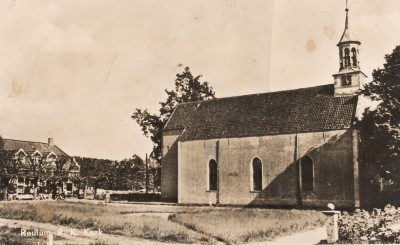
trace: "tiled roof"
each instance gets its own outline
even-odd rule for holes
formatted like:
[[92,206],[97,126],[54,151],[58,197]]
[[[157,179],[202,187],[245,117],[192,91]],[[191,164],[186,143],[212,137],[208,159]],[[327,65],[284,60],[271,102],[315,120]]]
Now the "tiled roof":
[[63,170],[64,170],[72,172],[79,172],[80,170],[80,165],[76,162],[74,158],[70,159],[63,165]]
[[181,141],[221,138],[245,137],[321,131],[335,130],[349,128],[354,118],[357,102],[357,96],[333,97],[334,89],[333,84],[292,90],[217,99],[198,102],[193,102],[180,104],[172,115],[164,130],[185,129],[180,138]]
[[46,143],[27,141],[18,140],[10,139],[3,139],[4,143],[4,149],[7,150],[19,151],[17,150],[23,149],[24,153],[30,154],[36,151],[37,150],[42,154],[46,155],[48,153],[53,152],[58,156],[69,156],[65,152],[55,145],[52,146]]

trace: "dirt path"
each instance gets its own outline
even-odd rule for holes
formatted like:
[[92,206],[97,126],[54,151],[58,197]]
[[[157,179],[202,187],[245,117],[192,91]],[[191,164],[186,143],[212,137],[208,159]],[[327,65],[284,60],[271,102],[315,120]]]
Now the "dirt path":
[[325,240],[327,235],[325,227],[321,227],[313,230],[307,231],[302,232],[274,239],[274,240],[266,242],[254,242],[244,244],[246,245],[261,245],[265,244],[270,245],[294,244],[299,245],[307,245],[318,244],[321,240]]
[[[0,218],[0,226],[6,226],[14,228],[23,228],[27,231],[33,231],[37,230],[40,232],[48,232],[56,236],[58,235],[64,239],[62,240],[55,240],[54,243],[55,245],[68,244],[80,244],[84,245],[93,244],[97,242],[100,243],[126,245],[164,245],[169,243],[166,243],[129,237],[99,233],[95,231],[80,229],[71,229],[70,227],[50,224],[48,223],[40,223],[31,221],[21,220],[16,220],[4,219]],[[44,238],[42,239],[46,242],[47,236],[45,235],[41,235],[39,232],[39,236]],[[175,243],[173,244],[180,245]],[[25,234],[21,234],[22,236]]]

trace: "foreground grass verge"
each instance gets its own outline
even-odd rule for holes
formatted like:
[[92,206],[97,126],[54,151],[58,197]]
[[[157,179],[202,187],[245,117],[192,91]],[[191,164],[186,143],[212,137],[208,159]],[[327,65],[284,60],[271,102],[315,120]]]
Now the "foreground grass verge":
[[268,209],[212,209],[201,212],[193,213],[180,213],[172,215],[170,219],[187,227],[202,233],[210,235],[229,244],[236,244],[246,242],[271,240],[272,238],[279,237],[310,229],[319,227],[323,225],[326,219],[321,212],[305,210],[290,210]]
[[105,233],[136,237],[167,242],[190,243],[205,243],[209,240],[204,236],[176,223],[157,217],[142,217],[138,216],[133,218],[124,216],[119,213],[118,207],[114,206],[102,206],[87,204],[81,204],[62,202],[46,201],[47,202],[3,203],[0,204],[0,217],[3,218],[23,220],[29,220],[37,222],[51,223],[57,225],[62,225],[77,228],[87,228],[95,230],[98,229]]
[[20,229],[7,227],[8,226],[0,226],[0,244],[15,245],[28,245],[45,244],[45,241],[42,241],[42,239],[33,237],[34,238],[29,238],[21,237],[20,233]]
[[[6,225],[2,226],[0,226],[0,245],[47,245],[47,238],[44,236],[39,236],[25,237],[21,236],[21,233],[20,228],[10,227]],[[62,237],[56,236],[54,236],[53,241],[60,241],[67,242],[64,244],[72,244],[74,243],[69,243],[69,241],[65,241]],[[91,245],[114,245],[116,244],[112,244],[100,242],[95,242],[88,244]]]
[[[235,244],[253,241],[263,241],[322,226],[326,218],[320,212],[307,210],[289,210],[246,208],[220,208],[198,207],[139,205],[97,205],[85,203],[77,203],[46,201],[38,202],[20,202],[16,203],[0,202],[0,218],[27,220],[79,228],[100,229],[105,233],[176,243],[214,244],[218,240],[231,244]],[[155,215],[147,215],[150,213],[165,213],[170,214],[168,220]],[[146,212],[147,216],[140,216]]]

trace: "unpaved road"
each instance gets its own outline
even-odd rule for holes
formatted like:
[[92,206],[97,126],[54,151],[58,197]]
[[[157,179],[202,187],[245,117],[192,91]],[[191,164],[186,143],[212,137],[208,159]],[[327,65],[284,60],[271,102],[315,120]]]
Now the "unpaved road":
[[[0,218],[0,226],[6,226],[14,228],[23,228],[28,231],[33,231],[38,230],[41,232],[48,232],[54,235],[59,235],[64,239],[54,241],[54,245],[69,244],[80,244],[84,245],[93,244],[97,242],[100,243],[112,244],[125,245],[165,245],[170,243],[159,242],[123,236],[113,235],[102,233],[103,234],[98,234],[93,231],[86,231],[86,233],[84,229],[71,229],[70,227],[50,224],[48,223],[40,223],[31,221],[23,220],[18,220],[4,219]],[[44,235],[40,236],[45,242],[48,238]],[[174,245],[178,245],[176,242]]]

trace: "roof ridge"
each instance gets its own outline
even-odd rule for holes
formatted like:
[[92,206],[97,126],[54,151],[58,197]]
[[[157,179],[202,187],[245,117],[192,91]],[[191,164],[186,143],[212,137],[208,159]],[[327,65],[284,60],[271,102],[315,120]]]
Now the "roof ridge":
[[259,95],[271,94],[287,92],[291,92],[308,89],[321,87],[328,86],[333,86],[332,82],[328,84],[326,84],[314,86],[299,88],[287,90],[283,90],[268,92],[259,93],[249,94],[240,95],[234,96],[230,96],[218,98],[211,99],[199,101],[192,101],[179,103],[178,106],[180,105],[187,104],[200,103],[209,101],[213,101],[226,99],[237,98],[247,97]]
[[52,151],[55,149],[56,149],[62,153],[67,156],[69,156],[69,154],[68,154],[59,147],[58,146],[54,144],[55,145],[49,145],[48,143],[44,142],[35,141],[23,140],[13,139],[9,139],[3,138],[3,140],[15,141],[23,143],[40,144],[47,147],[50,147]]
[[36,141],[23,140],[13,139],[9,139],[3,138],[3,140],[10,140],[24,142],[33,143],[46,144],[47,146],[48,143]]

